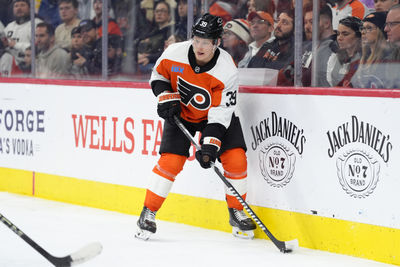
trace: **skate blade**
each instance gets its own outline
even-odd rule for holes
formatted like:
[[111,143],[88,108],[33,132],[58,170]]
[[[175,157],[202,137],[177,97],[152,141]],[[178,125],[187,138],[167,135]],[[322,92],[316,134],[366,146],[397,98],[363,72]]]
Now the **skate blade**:
[[153,233],[149,231],[140,229],[141,228],[138,228],[136,234],[135,232],[135,237],[139,239],[147,241]]
[[244,239],[254,239],[254,231],[252,230],[245,231],[241,230],[237,227],[232,227],[232,234],[236,237]]

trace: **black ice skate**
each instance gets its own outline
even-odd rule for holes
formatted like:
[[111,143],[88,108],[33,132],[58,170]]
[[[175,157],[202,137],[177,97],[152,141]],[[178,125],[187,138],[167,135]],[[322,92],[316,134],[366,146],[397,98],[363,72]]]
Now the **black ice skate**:
[[232,233],[234,236],[246,239],[252,239],[254,238],[254,234],[253,230],[257,229],[256,228],[256,225],[252,220],[251,218],[247,217],[243,210],[239,210],[232,208],[228,208],[230,217],[229,222],[232,227]]
[[148,240],[150,236],[156,232],[156,227],[155,218],[156,212],[151,211],[151,210],[144,206],[139,219],[137,222],[138,229],[135,235],[135,237],[140,239],[147,240]]

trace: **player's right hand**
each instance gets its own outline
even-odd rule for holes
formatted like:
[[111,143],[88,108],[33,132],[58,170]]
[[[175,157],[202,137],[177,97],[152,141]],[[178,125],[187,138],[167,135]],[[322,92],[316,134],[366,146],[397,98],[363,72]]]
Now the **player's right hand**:
[[179,117],[180,117],[181,110],[180,103],[180,96],[179,92],[173,92],[165,91],[159,95],[158,96],[158,103],[157,112],[160,117],[164,119],[169,121],[171,124],[175,124],[174,117],[175,115]]

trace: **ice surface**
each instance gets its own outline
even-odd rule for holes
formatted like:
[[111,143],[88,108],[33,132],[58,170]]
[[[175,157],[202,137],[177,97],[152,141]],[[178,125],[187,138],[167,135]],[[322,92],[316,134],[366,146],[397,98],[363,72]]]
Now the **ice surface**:
[[[137,217],[129,215],[24,196],[0,192],[0,212],[36,242],[54,256],[65,256],[92,242],[97,241],[102,242],[103,250],[99,256],[79,266],[92,267],[120,267],[153,266],[171,267],[208,266],[215,267],[236,266],[302,267],[381,267],[390,265],[353,257],[302,248],[291,254],[281,254],[270,241],[262,239],[246,240],[235,238],[229,233],[204,229],[190,226],[162,221],[157,221],[158,231],[148,242],[134,238]],[[1,222],[0,227],[0,267],[41,267],[52,266],[50,263]]]

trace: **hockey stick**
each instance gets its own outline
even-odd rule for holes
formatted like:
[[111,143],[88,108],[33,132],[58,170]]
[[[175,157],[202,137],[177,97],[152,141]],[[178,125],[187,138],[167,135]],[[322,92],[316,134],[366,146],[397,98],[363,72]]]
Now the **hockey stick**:
[[56,257],[52,255],[45,250],[28,236],[21,230],[1,214],[0,215],[0,220],[7,226],[15,233],[32,247],[49,261],[56,267],[66,267],[82,263],[87,261],[101,253],[102,249],[102,245],[98,242],[92,243],[82,248],[76,252],[64,257]]
[[[222,181],[228,188],[236,198],[243,206],[252,218],[270,239],[281,252],[286,253],[291,252],[298,247],[298,240],[296,239],[288,241],[281,241],[276,238],[268,229],[246,202],[232,185],[226,178],[215,164],[215,163],[211,162],[211,166],[212,166],[214,170]],[[174,117],[175,122],[180,129],[196,148],[198,150],[202,149],[196,142],[193,137],[186,128],[180,120],[175,116]]]

